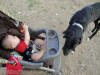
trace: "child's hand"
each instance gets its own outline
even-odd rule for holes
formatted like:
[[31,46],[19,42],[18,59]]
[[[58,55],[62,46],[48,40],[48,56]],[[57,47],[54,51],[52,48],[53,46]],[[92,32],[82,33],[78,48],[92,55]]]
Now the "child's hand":
[[26,31],[28,30],[28,27],[25,23],[23,26],[23,30]]

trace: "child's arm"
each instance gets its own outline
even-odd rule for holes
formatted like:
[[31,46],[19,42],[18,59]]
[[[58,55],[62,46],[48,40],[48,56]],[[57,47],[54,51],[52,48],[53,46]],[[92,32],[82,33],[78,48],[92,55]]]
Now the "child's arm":
[[39,51],[39,52],[32,54],[31,58],[35,61],[38,61],[44,54],[46,50],[46,41],[44,41],[43,45],[42,50]]
[[24,32],[25,36],[24,42],[28,45],[30,40],[30,34],[29,36],[28,26],[24,24],[23,27]]
[[28,45],[29,45],[30,37],[28,29],[28,26],[27,25],[23,25],[24,35],[24,41],[22,40],[20,40],[20,44],[17,46],[16,51],[18,51],[22,53],[23,52],[27,49]]

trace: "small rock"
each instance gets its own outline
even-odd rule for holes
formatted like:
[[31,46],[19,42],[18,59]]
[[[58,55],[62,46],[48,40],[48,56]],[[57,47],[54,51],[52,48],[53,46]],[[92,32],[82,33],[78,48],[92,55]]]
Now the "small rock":
[[56,13],[56,17],[57,16],[60,14]]
[[18,13],[19,14],[21,14],[20,10]]

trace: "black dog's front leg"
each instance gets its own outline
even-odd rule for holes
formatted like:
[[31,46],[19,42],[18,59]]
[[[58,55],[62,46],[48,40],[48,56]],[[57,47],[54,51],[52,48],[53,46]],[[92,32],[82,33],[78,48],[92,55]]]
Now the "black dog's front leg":
[[95,36],[98,31],[99,31],[99,29],[95,29],[97,30],[89,37],[90,41],[93,37],[94,36]]
[[93,35],[89,36],[90,41],[93,37],[93,36],[97,35],[96,34],[100,29],[100,22],[99,24],[100,18],[98,18],[98,19],[94,21],[95,25],[94,29],[92,30],[92,34]]

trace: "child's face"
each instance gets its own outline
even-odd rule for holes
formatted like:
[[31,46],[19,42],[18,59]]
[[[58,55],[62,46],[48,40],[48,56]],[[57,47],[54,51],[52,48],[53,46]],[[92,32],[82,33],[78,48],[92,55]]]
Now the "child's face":
[[20,39],[16,36],[11,35],[7,35],[5,40],[2,42],[7,44],[3,46],[7,49],[12,49],[16,48],[19,43],[20,43]]

